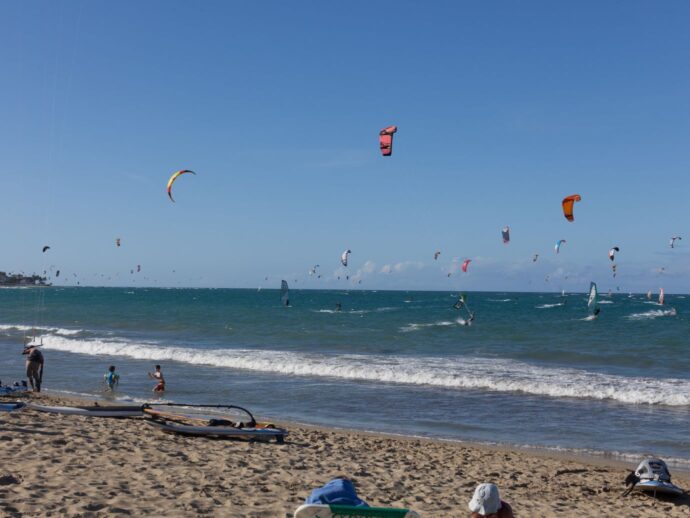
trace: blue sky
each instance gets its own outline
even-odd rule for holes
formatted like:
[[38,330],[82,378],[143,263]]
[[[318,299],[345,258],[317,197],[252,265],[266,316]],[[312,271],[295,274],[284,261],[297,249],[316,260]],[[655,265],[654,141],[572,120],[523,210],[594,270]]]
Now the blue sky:
[[[690,157],[690,5],[682,1],[656,2],[385,2],[84,2],[27,2],[0,3],[1,113],[0,216],[4,222],[0,270],[33,272],[55,265],[65,283],[175,286],[276,287],[280,278],[297,279],[299,287],[345,287],[336,279],[341,251],[352,249],[350,272],[362,288],[504,290],[585,290],[592,279],[603,289],[690,291],[690,235],[671,251],[668,237],[687,234]],[[398,124],[392,158],[381,158],[376,140],[379,129]],[[560,199],[575,192],[583,195],[571,224],[561,216]],[[164,188],[171,173],[184,167],[197,171],[175,184],[176,204],[167,199]],[[612,279],[607,250],[619,245],[618,278]],[[467,274],[447,275],[455,260],[474,259]],[[510,224],[513,242],[503,246],[499,230]],[[321,264],[322,280],[307,277],[312,264]],[[557,257],[552,250],[556,239],[568,240]],[[53,247],[46,255],[39,253],[44,243]],[[141,263],[140,275],[128,273]]]

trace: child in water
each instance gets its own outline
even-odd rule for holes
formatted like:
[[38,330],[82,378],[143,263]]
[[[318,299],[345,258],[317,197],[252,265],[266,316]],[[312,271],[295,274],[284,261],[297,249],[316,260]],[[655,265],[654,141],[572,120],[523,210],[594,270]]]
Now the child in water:
[[155,368],[155,372],[151,373],[149,372],[148,374],[150,378],[157,380],[157,385],[153,389],[153,393],[163,393],[165,390],[165,381],[161,371],[161,366],[156,364]]
[[108,389],[112,392],[115,388],[115,386],[119,384],[119,374],[115,373],[116,367],[114,366],[110,366],[107,373],[104,376],[104,381]]

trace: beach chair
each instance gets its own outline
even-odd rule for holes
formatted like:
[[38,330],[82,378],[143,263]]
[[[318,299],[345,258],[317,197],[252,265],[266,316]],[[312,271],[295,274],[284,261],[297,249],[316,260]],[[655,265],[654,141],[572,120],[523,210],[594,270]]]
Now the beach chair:
[[419,514],[413,511],[406,509],[401,509],[377,507],[369,507],[338,505],[310,504],[306,504],[299,507],[294,514],[294,518],[420,518]]

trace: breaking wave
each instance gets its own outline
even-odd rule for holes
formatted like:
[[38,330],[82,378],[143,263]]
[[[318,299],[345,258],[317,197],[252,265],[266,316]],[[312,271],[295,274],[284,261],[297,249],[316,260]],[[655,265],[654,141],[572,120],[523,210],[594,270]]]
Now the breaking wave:
[[[586,398],[636,404],[681,406],[690,405],[690,380],[629,377],[592,372],[577,369],[540,367],[513,360],[475,357],[458,359],[439,357],[412,358],[408,357],[352,354],[332,355],[269,350],[235,349],[197,349],[185,347],[170,347],[154,343],[140,343],[124,340],[76,339],[55,335],[44,336],[44,349],[97,356],[118,356],[159,362],[170,361],[292,376],[325,377],[350,380],[441,387],[449,389],[473,389],[500,392],[513,392],[560,398]],[[442,325],[454,325],[453,321]]]
[[0,331],[30,332],[37,331],[42,334],[49,333],[66,336],[73,336],[83,332],[83,329],[67,329],[54,327],[34,326],[11,324],[0,324]]

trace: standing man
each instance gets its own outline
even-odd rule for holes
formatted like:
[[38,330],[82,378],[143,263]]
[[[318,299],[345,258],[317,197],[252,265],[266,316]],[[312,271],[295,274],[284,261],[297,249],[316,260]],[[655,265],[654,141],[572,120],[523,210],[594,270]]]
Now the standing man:
[[24,355],[28,355],[26,363],[26,373],[33,391],[40,392],[42,380],[44,363],[44,358],[37,345],[28,344],[24,349],[22,353]]

